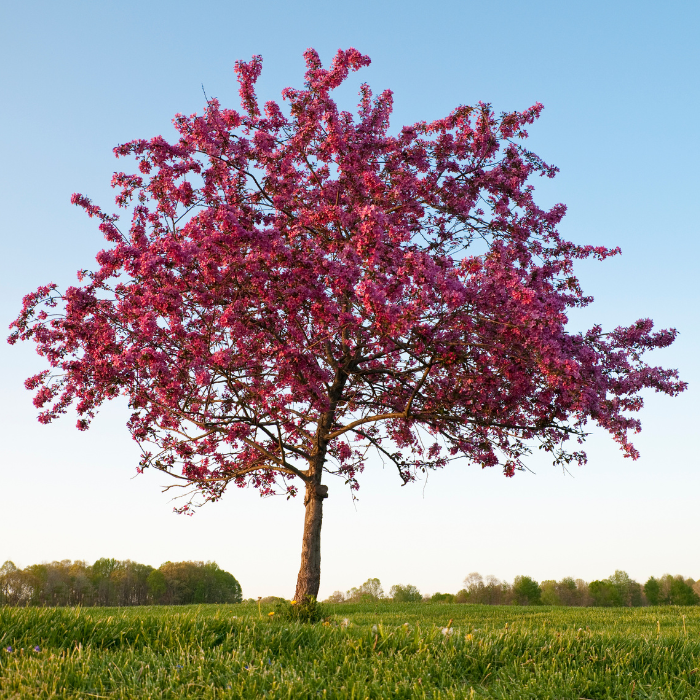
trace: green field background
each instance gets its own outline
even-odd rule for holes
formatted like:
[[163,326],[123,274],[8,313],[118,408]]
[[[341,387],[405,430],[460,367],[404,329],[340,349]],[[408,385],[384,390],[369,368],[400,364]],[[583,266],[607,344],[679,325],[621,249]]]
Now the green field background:
[[0,698],[430,698],[439,699],[476,698],[700,698],[700,608],[574,608],[381,603],[326,605],[328,623],[304,626],[267,615],[273,608],[248,604],[134,608],[0,608]]

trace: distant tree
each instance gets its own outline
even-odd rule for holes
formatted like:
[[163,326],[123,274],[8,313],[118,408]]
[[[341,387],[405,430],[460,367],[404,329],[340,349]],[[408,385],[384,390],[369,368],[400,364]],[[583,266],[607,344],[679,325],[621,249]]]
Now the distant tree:
[[49,583],[48,564],[35,564],[26,567],[23,571],[25,575],[31,590],[31,595],[30,604],[34,606],[42,606],[59,604],[55,599],[53,594],[52,587]]
[[455,594],[437,592],[431,596],[430,601],[436,603],[453,603],[455,600]]
[[71,597],[71,605],[89,606],[94,604],[94,588],[90,579],[89,571],[89,567],[85,561],[74,561],[70,566],[69,572],[71,579],[71,586],[72,590]]
[[660,578],[650,577],[644,585],[644,592],[647,600],[650,605],[696,605],[700,603],[700,597],[694,587],[695,583],[692,579],[684,580],[682,576],[673,577],[669,573]]
[[21,606],[29,604],[32,596],[32,589],[29,584],[27,575],[21,570],[17,568],[12,561],[6,561],[0,569],[0,604],[15,606]]
[[68,559],[60,562],[54,562],[41,567],[45,573],[45,577],[41,592],[44,599],[41,604],[66,606],[70,604],[71,590],[71,584],[70,569],[71,563]]
[[335,591],[323,602],[332,603],[341,603],[345,601],[345,594],[340,591]]
[[10,576],[16,572],[17,568],[12,561],[7,560],[0,568],[0,605],[7,605],[12,595],[12,592],[10,580]]
[[661,604],[661,585],[658,579],[652,576],[647,581],[644,585],[644,592],[649,604],[655,606]]
[[628,592],[627,604],[632,607],[639,607],[644,605],[644,598],[642,585],[636,581],[632,581],[631,586]]
[[497,115],[487,103],[458,107],[443,118],[390,129],[393,99],[390,90],[373,99],[369,86],[363,84],[357,117],[339,109],[330,93],[371,60],[354,49],[338,52],[331,66],[324,69],[316,51],[308,49],[304,89],[285,89],[286,110],[272,100],[261,106],[255,93],[263,59],[236,63],[242,104],[239,112],[209,99],[203,114],[175,117],[176,141],[139,139],[115,148],[116,155],[135,158],[134,172],[113,174],[118,206],[127,209],[127,227],[79,193],[72,200],[94,218],[109,244],[97,256],[97,269],[80,271],[78,285],[59,292],[53,283],[27,295],[8,341],[31,340],[50,366],[25,382],[45,424],[76,406],[79,430],[85,430],[103,403],[124,395],[132,412],[127,427],[144,452],[138,469],[157,468],[208,501],[217,501],[230,484],[292,495],[303,490],[305,510],[301,561],[295,599],[319,594],[322,510],[329,491],[323,476],[332,473],[356,490],[369,448],[394,465],[403,484],[461,458],[480,467],[498,467],[507,477],[524,468],[534,442],[558,465],[584,464],[587,456],[579,447],[592,421],[610,433],[628,457],[638,457],[627,435],[639,431],[640,392],[648,388],[674,396],[685,388],[674,371],[646,365],[643,353],[673,343],[676,330],[655,332],[649,318],[606,332],[598,325],[585,332],[567,327],[570,312],[590,304],[573,272],[576,260],[609,258],[620,250],[565,241],[556,228],[567,210],[561,203],[545,210],[535,203],[532,178],[557,172],[524,146],[528,127],[539,117],[543,105]]
[[402,585],[398,584],[393,586],[390,590],[389,596],[393,602],[401,603],[420,602],[422,601],[422,596],[419,590],[412,584]]
[[160,603],[164,598],[167,591],[167,586],[165,577],[163,573],[160,569],[156,569],[149,574],[146,581],[149,593],[149,596],[154,603]]
[[604,580],[598,580],[592,581],[589,585],[589,592],[593,606],[600,607],[618,607],[624,604],[622,598],[619,588],[614,585],[609,579]]
[[117,604],[117,599],[115,582],[116,576],[112,575],[123,565],[118,560],[111,558],[101,558],[94,562],[89,571],[89,576],[95,592],[95,604],[102,606],[112,606]]
[[[221,570],[216,564],[199,562],[166,562],[158,568],[163,577],[165,590],[160,597],[160,601],[166,604],[223,603],[233,603],[241,601],[241,586],[232,575]],[[152,583],[160,585],[160,578]]]
[[461,589],[455,594],[454,603],[464,604],[470,602],[469,597],[469,593],[465,588]]
[[485,587],[483,591],[484,597],[484,603],[492,605],[498,605],[505,604],[509,601],[512,594],[512,588],[506,581],[502,581],[493,575],[487,575]]
[[240,584],[231,573],[223,570],[214,562],[206,562],[203,568],[206,574],[206,578],[208,589],[207,598],[207,602],[215,602],[238,603],[242,601],[242,589]]
[[478,572],[471,572],[464,580],[463,584],[469,603],[482,603],[484,596],[483,594],[485,586],[483,578]]
[[148,577],[154,571],[153,567],[126,560],[119,563],[115,570],[109,575],[112,595],[117,606],[142,605],[148,603],[149,599]]
[[581,579],[576,579],[576,584],[577,590],[576,597],[579,602],[576,604],[583,606],[588,606],[592,605],[589,589],[589,583]]
[[625,571],[616,570],[614,574],[607,579],[615,588],[617,592],[616,599],[621,606],[636,607],[642,605],[642,588],[640,584],[629,577]]
[[122,606],[166,603],[170,604],[189,603],[239,603],[242,597],[240,584],[230,573],[222,570],[214,562],[182,562],[175,564],[168,562],[159,569],[127,560],[101,559],[89,566],[84,562],[67,560],[30,566],[20,571],[12,562],[6,562],[0,570],[0,604],[53,606],[84,605]]
[[584,596],[582,585],[587,592],[587,584],[582,581],[577,581],[570,577],[566,577],[559,581],[543,581],[540,585],[542,592],[542,603],[548,605],[576,606],[585,605]]
[[384,592],[380,580],[376,578],[370,578],[358,588],[351,588],[346,595],[346,600],[353,602],[374,602],[384,598]]
[[546,580],[540,583],[541,595],[541,603],[544,605],[560,606],[562,603],[559,593],[559,584],[553,580]]
[[541,603],[541,590],[539,584],[533,579],[527,576],[517,576],[514,580],[512,587],[514,599],[519,605],[537,605]]
[[487,576],[485,582],[483,577],[477,572],[472,572],[463,580],[464,588],[460,596],[460,600],[466,597],[466,602],[474,604],[487,604],[494,605],[505,604],[510,598],[512,594],[510,586],[506,583],[491,575]]
[[700,601],[691,584],[685,581],[682,576],[674,576],[667,574],[661,579],[661,603],[668,605],[696,605]]

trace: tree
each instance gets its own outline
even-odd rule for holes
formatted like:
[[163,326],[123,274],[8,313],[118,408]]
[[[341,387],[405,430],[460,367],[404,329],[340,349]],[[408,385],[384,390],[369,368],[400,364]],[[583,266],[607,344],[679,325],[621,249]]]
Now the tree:
[[0,568],[0,604],[16,606],[28,604],[32,594],[32,590],[28,585],[27,578],[22,571],[18,569],[12,561],[6,561]]
[[645,593],[650,604],[655,605],[697,605],[700,601],[700,596],[695,592],[692,579],[684,580],[682,576],[673,576],[667,573],[659,580],[652,577],[648,580],[644,587]]
[[558,606],[563,605],[559,593],[559,584],[553,580],[545,580],[540,584],[541,598],[540,602],[544,605]]
[[123,568],[123,563],[113,558],[102,558],[95,561],[90,569],[90,579],[95,591],[97,605],[107,606],[116,604],[116,573]]
[[592,581],[589,585],[589,593],[592,601],[592,605],[598,607],[619,607],[623,605],[623,602],[619,588],[608,579],[604,580],[598,580]]
[[487,575],[485,584],[483,577],[477,572],[472,572],[463,581],[464,589],[457,594],[460,602],[468,602],[474,604],[482,604],[497,605],[506,603],[511,591],[509,584],[501,581],[493,575]]
[[404,585],[399,584],[391,586],[389,597],[395,602],[402,603],[422,602],[423,597],[417,587],[411,584]]
[[[451,603],[455,602],[455,594],[437,592],[431,596],[430,599],[431,602],[440,603]],[[421,600],[419,598],[415,600]]]
[[637,582],[631,579],[627,573],[617,569],[614,574],[607,579],[617,589],[617,597],[621,605],[626,606],[637,607],[642,605],[642,586]]
[[464,591],[466,591],[468,601],[471,603],[482,603],[483,593],[485,587],[483,577],[477,572],[472,572],[463,580]]
[[462,604],[470,602],[469,592],[465,589],[460,589],[455,596],[453,602],[457,603]]
[[675,371],[646,365],[643,352],[671,344],[676,330],[655,331],[647,318],[605,333],[599,325],[582,334],[567,330],[567,313],[590,304],[572,271],[575,259],[606,259],[620,250],[568,242],[556,231],[566,207],[538,208],[529,179],[534,175],[553,177],[557,170],[523,147],[527,127],[539,117],[543,105],[497,115],[488,104],[459,107],[446,117],[390,131],[391,91],[374,98],[368,85],[361,85],[358,118],[339,110],[330,92],[370,60],[354,49],[339,51],[329,69],[308,49],[305,89],[284,89],[287,111],[271,100],[261,109],[254,90],[263,59],[236,63],[243,110],[224,109],[212,98],[201,115],[174,117],[179,140],[136,140],[115,148],[115,155],[135,157],[138,172],[114,174],[117,204],[131,215],[127,227],[79,193],[71,200],[97,220],[108,246],[97,255],[97,270],[80,272],[78,285],[61,292],[51,283],[26,296],[8,342],[31,339],[50,367],[25,381],[46,424],[74,406],[84,431],[104,401],[126,395],[132,411],[127,427],[144,452],[138,469],[156,468],[193,490],[183,509],[219,499],[228,485],[257,487],[263,494],[304,492],[305,518],[296,599],[318,594],[323,502],[329,492],[323,474],[336,474],[355,492],[370,449],[394,466],[403,484],[459,458],[514,476],[535,445],[548,452],[556,465],[584,464],[586,456],[580,448],[589,420],[603,426],[631,459],[638,455],[627,434],[639,430],[640,391],[648,387],[673,396],[685,388]]
[[512,590],[516,602],[521,605],[537,605],[541,603],[541,596],[542,592],[538,583],[528,576],[516,576],[513,583]]
[[89,567],[84,561],[62,561],[29,566],[24,570],[18,570],[12,562],[6,562],[0,569],[0,604],[53,606],[76,605],[128,606],[155,603],[181,604],[194,603],[238,603],[242,601],[241,586],[232,574],[223,570],[214,562],[167,562],[158,569],[127,560],[123,561],[102,558]]
[[579,606],[586,605],[587,589],[587,584],[583,581],[579,580],[575,580],[571,577],[566,577],[559,581],[549,580],[541,582],[540,587],[542,592],[541,599],[542,604],[549,605]]
[[655,606],[660,604],[661,590],[660,582],[655,577],[651,576],[643,586],[645,595],[649,604]]
[[168,589],[164,573],[159,569],[152,571],[147,578],[147,583],[149,594],[154,602],[160,602],[165,595]]
[[700,599],[693,589],[692,582],[685,581],[682,576],[669,577],[668,588],[669,592],[668,596],[669,604],[674,605],[697,605],[700,601]]
[[358,588],[351,588],[347,593],[345,599],[351,602],[375,602],[385,597],[381,581],[377,578],[370,578]]

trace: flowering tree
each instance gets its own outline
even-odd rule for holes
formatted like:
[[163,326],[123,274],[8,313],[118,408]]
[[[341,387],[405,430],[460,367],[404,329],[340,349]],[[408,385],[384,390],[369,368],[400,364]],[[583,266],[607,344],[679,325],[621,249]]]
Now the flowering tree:
[[589,305],[572,270],[575,259],[608,257],[620,251],[565,242],[556,231],[566,207],[538,208],[528,178],[557,172],[521,144],[542,106],[496,116],[488,104],[458,108],[445,118],[388,131],[393,98],[389,90],[374,99],[368,85],[361,86],[358,116],[339,110],[329,94],[353,72],[371,61],[354,49],[339,51],[329,69],[308,49],[305,90],[285,89],[286,112],[274,101],[260,107],[254,90],[262,58],[236,64],[243,110],[224,109],[212,98],[201,116],[175,116],[179,140],[137,140],[115,148],[116,156],[134,156],[139,174],[115,173],[116,202],[132,216],[127,228],[79,193],[71,200],[97,219],[109,246],[97,255],[98,269],[79,273],[80,284],[61,292],[52,283],[27,296],[9,340],[31,339],[52,368],[26,380],[44,424],[75,406],[83,431],[104,401],[124,394],[133,410],[127,426],[144,452],[138,469],[155,468],[194,488],[188,505],[217,500],[229,484],[257,487],[263,495],[304,489],[305,523],[296,599],[318,592],[324,474],[336,474],[355,490],[369,450],[394,465],[402,482],[460,458],[513,475],[537,443],[560,465],[586,461],[579,448],[588,420],[606,429],[631,459],[638,456],[627,434],[639,431],[640,390],[649,387],[673,396],[685,388],[675,371],[646,365],[642,352],[672,343],[676,330],[653,331],[650,319],[604,333],[599,325],[584,333],[567,332],[567,311]]

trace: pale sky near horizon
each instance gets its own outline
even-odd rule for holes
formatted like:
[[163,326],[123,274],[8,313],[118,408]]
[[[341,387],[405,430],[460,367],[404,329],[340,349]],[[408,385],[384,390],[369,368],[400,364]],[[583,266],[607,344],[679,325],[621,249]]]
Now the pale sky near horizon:
[[[17,314],[23,295],[50,281],[67,287],[105,244],[95,224],[69,202],[71,193],[82,192],[108,208],[114,199],[108,184],[117,165],[111,147],[134,138],[172,135],[172,115],[203,110],[202,87],[226,106],[238,107],[234,60],[261,53],[265,61],[258,92],[262,99],[278,99],[281,88],[303,84],[303,50],[312,45],[327,63],[338,48],[353,46],[373,59],[337,97],[350,109],[360,82],[395,91],[393,127],[446,115],[455,105],[491,101],[497,110],[523,109],[538,101],[546,105],[542,117],[531,129],[530,148],[562,170],[553,181],[534,181],[539,203],[564,202],[570,208],[560,230],[575,241],[623,248],[623,256],[601,263],[586,263],[577,269],[584,288],[597,301],[572,319],[574,329],[600,322],[608,328],[647,317],[681,332],[676,344],[649,357],[654,363],[678,368],[690,388],[676,399],[646,393],[638,462],[626,460],[608,437],[595,430],[588,444],[589,464],[566,475],[535,456],[531,471],[506,480],[499,472],[462,464],[430,475],[428,480],[401,488],[398,475],[376,463],[368,464],[356,505],[341,482],[330,481],[324,519],[321,598],[378,576],[387,591],[393,583],[414,584],[423,592],[456,591],[472,570],[509,580],[522,573],[540,580],[570,575],[592,581],[622,569],[638,580],[668,572],[699,579],[698,508],[700,490],[698,362],[700,289],[698,204],[700,140],[697,132],[700,4],[685,2],[454,2],[358,1],[351,3],[272,1],[265,4],[220,1],[25,2],[4,4],[0,16],[0,89],[6,106],[0,113],[0,320],[5,329]],[[39,425],[23,379],[43,367],[30,344],[0,345],[0,564],[9,558],[19,566],[58,559],[127,558],[156,566],[167,560],[213,560],[239,578],[245,597],[292,594],[298,572],[303,500],[262,499],[253,491],[234,490],[189,518],[173,514],[163,475],[134,476],[138,453],[126,430],[126,402],[109,404],[86,434],[77,432],[71,415],[50,426]]]

